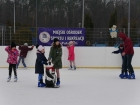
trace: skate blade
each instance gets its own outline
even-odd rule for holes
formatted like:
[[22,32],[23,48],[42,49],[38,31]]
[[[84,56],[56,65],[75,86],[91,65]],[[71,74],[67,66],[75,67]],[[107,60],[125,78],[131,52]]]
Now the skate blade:
[[54,88],[60,88],[60,85],[55,85]]
[[17,80],[14,80],[14,82],[17,82]]
[[55,86],[51,87],[49,86],[45,86],[45,88],[59,88],[61,86]]
[[7,79],[7,82],[10,82],[11,79]]

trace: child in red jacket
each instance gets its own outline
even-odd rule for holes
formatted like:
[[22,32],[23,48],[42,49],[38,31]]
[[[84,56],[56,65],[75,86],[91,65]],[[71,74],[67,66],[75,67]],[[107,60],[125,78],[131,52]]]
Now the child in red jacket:
[[17,73],[16,69],[17,59],[19,55],[19,53],[17,49],[16,50],[16,45],[13,41],[11,45],[11,46],[6,47],[5,50],[8,54],[7,63],[9,63],[9,76],[7,80],[8,83],[11,79],[12,69],[13,67],[14,75],[14,82],[16,82],[18,78],[17,77]]
[[[74,46],[74,41],[70,41],[68,44],[67,49],[68,47],[68,59],[70,63],[70,66],[68,70],[72,70],[72,69],[76,70],[75,59]],[[73,66],[72,68],[72,64],[73,62]]]
[[19,59],[17,65],[17,70],[19,65],[19,64],[22,59],[22,63],[23,65],[27,70],[27,67],[24,60],[26,57],[28,53],[28,51],[34,50],[32,49],[34,48],[33,44],[31,48],[29,48],[27,43],[24,43],[24,45],[19,46],[19,50],[22,50],[20,52]]

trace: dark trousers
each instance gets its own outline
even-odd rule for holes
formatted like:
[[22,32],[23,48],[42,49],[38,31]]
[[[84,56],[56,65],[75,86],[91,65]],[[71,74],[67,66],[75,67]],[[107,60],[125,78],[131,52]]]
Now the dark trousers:
[[24,59],[26,58],[20,56],[17,64],[17,69],[21,60],[22,60],[22,63],[25,68],[26,66]]
[[123,75],[123,61],[122,59],[122,65],[121,72]]
[[123,64],[123,72],[125,72],[126,73],[128,69],[129,71],[129,73],[134,73],[133,67],[132,67],[131,63],[133,55],[132,53],[132,55],[128,54],[127,53],[124,57]]
[[17,76],[16,68],[16,64],[9,64],[9,75],[10,77],[12,73],[12,69],[13,67],[14,75]]

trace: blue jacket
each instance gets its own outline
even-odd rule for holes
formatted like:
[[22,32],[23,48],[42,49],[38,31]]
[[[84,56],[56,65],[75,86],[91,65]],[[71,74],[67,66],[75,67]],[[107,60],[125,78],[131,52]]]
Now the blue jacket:
[[113,51],[112,53],[116,54],[120,53],[122,57],[123,60],[124,58],[124,56],[122,56],[123,51],[124,53],[124,48],[122,49],[119,48],[117,51]]
[[47,60],[44,54],[45,53],[37,53],[37,57],[35,67],[35,73],[38,74],[44,74],[44,64],[48,63],[47,62]]

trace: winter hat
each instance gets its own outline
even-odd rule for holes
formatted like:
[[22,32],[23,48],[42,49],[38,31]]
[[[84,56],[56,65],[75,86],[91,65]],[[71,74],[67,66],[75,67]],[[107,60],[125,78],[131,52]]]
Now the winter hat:
[[28,43],[24,43],[25,46],[28,46]]
[[71,41],[70,40],[69,45],[72,45],[73,43],[73,41]]
[[38,48],[39,51],[41,51],[45,48],[41,45],[39,45]]
[[16,45],[13,41],[11,44],[11,48],[16,47]]
[[54,38],[54,43],[58,41],[60,41],[56,38]]

